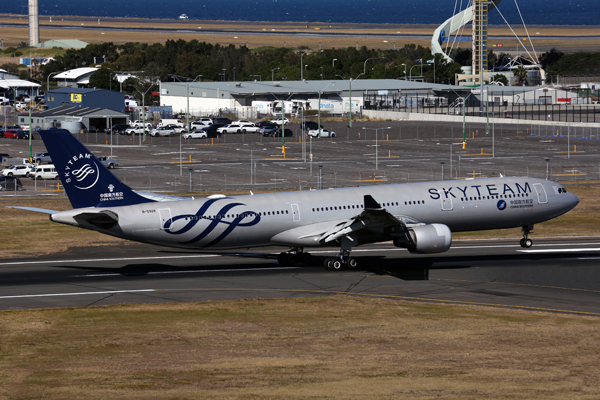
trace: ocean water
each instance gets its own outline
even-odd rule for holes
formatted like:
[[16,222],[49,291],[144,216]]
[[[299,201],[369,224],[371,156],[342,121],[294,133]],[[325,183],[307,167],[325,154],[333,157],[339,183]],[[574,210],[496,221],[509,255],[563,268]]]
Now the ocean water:
[[[180,14],[186,13],[190,19],[205,20],[250,21],[275,21],[347,23],[435,24],[440,24],[455,13],[455,9],[459,10],[466,7],[467,1],[421,0],[406,1],[372,0],[303,0],[299,1],[283,0],[170,0],[132,0],[128,1],[116,0],[40,0],[39,17],[47,15],[64,15],[158,19],[167,18],[177,19]],[[498,7],[500,12],[492,11],[490,17],[490,24],[504,24],[505,18],[511,26],[521,26],[521,15],[526,25],[600,25],[600,0],[519,0],[503,0]],[[4,1],[0,8],[0,13],[27,14],[27,0]]]

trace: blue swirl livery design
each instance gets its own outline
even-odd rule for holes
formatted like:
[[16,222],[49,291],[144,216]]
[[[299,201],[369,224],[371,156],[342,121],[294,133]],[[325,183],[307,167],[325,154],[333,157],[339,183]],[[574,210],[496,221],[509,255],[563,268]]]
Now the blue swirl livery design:
[[42,138],[46,147],[52,156],[53,162],[70,200],[74,208],[80,208],[98,206],[123,206],[151,202],[153,201],[137,194],[124,184],[110,171],[80,142],[67,130],[60,129],[56,130],[43,131]]
[[[194,214],[186,214],[175,216],[165,222],[163,227],[166,232],[173,235],[181,235],[188,232],[197,224],[201,221],[210,221],[207,227],[201,232],[193,238],[179,243],[188,245],[199,242],[208,236],[221,224],[226,226],[219,236],[213,239],[208,243],[202,245],[202,247],[211,247],[216,245],[228,236],[232,231],[238,227],[248,227],[253,226],[259,223],[261,219],[258,213],[251,211],[234,210],[235,207],[246,206],[242,203],[230,203],[224,206],[215,212],[211,212],[207,215],[209,208],[219,200],[213,199],[205,202],[199,210]],[[188,221],[184,226],[176,230],[171,229],[175,222],[181,220]],[[228,214],[232,218],[227,218]]]

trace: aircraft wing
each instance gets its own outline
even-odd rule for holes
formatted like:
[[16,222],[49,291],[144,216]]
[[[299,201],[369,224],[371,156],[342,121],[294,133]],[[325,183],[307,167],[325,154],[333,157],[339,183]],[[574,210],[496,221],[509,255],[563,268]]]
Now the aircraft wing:
[[306,246],[312,246],[336,242],[345,237],[352,241],[356,240],[360,243],[365,243],[375,241],[399,239],[411,242],[413,240],[408,233],[408,227],[425,225],[412,217],[404,215],[394,216],[376,202],[370,195],[365,195],[365,208],[361,213],[347,220],[325,222],[292,229],[278,234],[271,239],[271,243],[289,245],[301,247]]

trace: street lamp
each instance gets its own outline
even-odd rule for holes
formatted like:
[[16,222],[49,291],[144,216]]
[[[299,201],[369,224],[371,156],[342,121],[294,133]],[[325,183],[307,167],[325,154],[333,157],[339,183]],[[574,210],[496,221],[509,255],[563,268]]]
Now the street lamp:
[[233,80],[235,83],[235,79],[236,67],[233,67]]
[[302,54],[301,52],[301,66],[300,64],[301,70],[301,81],[303,81],[304,80],[303,75],[303,70],[304,70],[303,66],[303,62],[302,60],[304,55],[305,55],[307,54],[303,52]]
[[378,170],[378,130],[382,130],[391,129],[391,127],[377,128],[368,128],[364,127],[361,129],[365,130],[369,129],[371,130],[375,130],[376,132],[376,146],[375,144],[376,150],[376,170]]
[[280,67],[272,69],[272,81],[274,81],[274,71],[276,70],[280,70],[281,68]]
[[545,158],[545,160],[547,164],[546,176],[546,180],[550,179],[549,178],[549,164],[550,158]]
[[[352,99],[351,101],[352,95],[352,90],[351,88],[352,78],[350,78],[349,83],[349,127],[352,128]],[[359,78],[364,73],[360,73],[355,79],[355,80]]]
[[261,80],[261,75],[250,75],[250,77],[254,79],[255,81],[256,79],[254,78],[258,77],[260,82]]
[[402,64],[400,65],[404,66],[404,72],[405,82],[406,80],[406,74],[407,76],[406,71],[406,64]]
[[226,72],[225,74],[226,69],[224,68],[221,70],[223,71],[220,75],[224,76],[223,77],[223,82],[225,79]]
[[363,74],[366,80],[366,63],[370,60],[378,59],[382,59],[386,57],[376,57],[374,58],[369,58],[365,60],[364,65],[364,69]]
[[334,69],[335,65],[335,61],[337,61],[337,58],[336,58],[332,60],[332,66]]
[[[194,83],[196,80],[196,79],[204,77],[202,76],[204,75],[199,75],[195,77],[193,81]],[[201,83],[201,78],[200,81]]]
[[430,66],[433,64],[416,64],[418,65],[413,65],[410,70],[409,76],[409,80],[412,81],[412,69],[415,67]]
[[49,80],[51,76],[57,74],[61,73],[61,71],[55,71],[57,72],[53,72],[48,75],[47,80],[47,91],[49,91]]
[[324,79],[323,76],[323,68],[321,65],[320,69],[321,67],[321,75],[322,81]]

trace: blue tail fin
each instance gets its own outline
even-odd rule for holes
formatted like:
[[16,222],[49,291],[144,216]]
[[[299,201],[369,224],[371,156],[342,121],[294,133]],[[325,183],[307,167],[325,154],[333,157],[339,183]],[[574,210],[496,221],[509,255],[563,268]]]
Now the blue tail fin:
[[131,188],[124,184],[97,159],[75,136],[65,129],[39,131],[41,136],[63,184],[73,208],[79,208],[97,206],[108,207],[129,205],[152,202],[152,200],[143,197],[134,192]]

